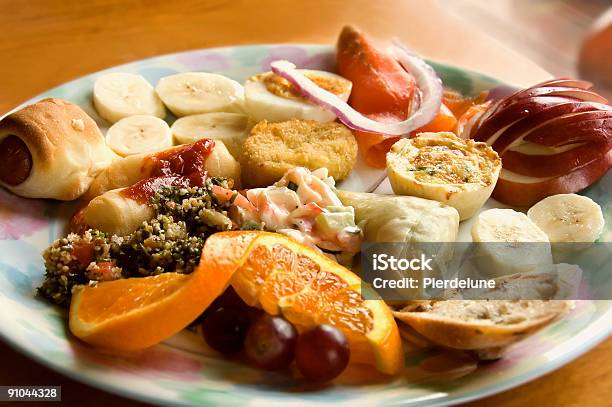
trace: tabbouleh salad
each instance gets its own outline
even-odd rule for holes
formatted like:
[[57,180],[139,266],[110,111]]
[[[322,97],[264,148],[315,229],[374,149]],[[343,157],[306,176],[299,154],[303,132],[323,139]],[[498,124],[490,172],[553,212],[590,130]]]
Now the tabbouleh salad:
[[227,180],[220,178],[209,178],[202,187],[163,187],[154,196],[151,202],[156,215],[152,220],[143,222],[136,231],[126,236],[109,235],[91,228],[82,234],[71,233],[67,237],[56,240],[43,254],[46,269],[44,282],[39,289],[39,294],[61,305],[69,305],[73,286],[132,277],[142,277],[171,271],[186,274],[191,273],[197,266],[204,243],[207,237],[216,232],[237,229],[262,229],[263,225],[251,221],[235,223],[231,220],[230,202],[220,203],[212,193],[212,186],[217,185],[228,188]]

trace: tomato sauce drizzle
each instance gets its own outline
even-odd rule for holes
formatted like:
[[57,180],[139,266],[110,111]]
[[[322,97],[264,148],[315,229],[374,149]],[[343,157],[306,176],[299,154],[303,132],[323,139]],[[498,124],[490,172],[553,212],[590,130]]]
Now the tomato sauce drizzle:
[[207,173],[204,165],[215,144],[213,140],[207,139],[202,139],[197,142],[153,154],[145,158],[143,170],[148,173],[148,177],[121,191],[121,195],[141,203],[147,203],[162,186],[192,187],[203,185],[207,177]]

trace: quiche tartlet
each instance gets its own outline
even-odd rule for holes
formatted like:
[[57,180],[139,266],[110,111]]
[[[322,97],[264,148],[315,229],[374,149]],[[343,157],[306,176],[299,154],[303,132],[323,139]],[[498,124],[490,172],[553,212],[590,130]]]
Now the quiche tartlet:
[[392,188],[396,194],[416,196],[434,200],[456,207],[462,221],[472,217],[491,195],[501,170],[501,160],[496,152],[485,143],[462,139],[449,132],[421,133],[411,139],[402,139],[395,143],[387,155],[387,171]]

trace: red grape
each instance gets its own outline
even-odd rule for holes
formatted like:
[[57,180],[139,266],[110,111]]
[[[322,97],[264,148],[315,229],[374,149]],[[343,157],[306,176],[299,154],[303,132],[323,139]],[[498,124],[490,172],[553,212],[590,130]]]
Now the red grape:
[[296,361],[297,367],[301,374],[309,380],[316,382],[326,382],[335,378],[345,369],[348,364],[350,356],[350,351],[348,342],[346,336],[338,329],[330,325],[325,324],[319,325],[308,331],[303,332],[298,339],[296,347]]
[[278,370],[288,367],[294,359],[295,347],[298,333],[292,324],[283,318],[276,316],[272,316],[265,314],[258,318],[252,325],[247,334],[245,341],[245,355],[247,360],[253,365],[264,370]]
[[248,314],[243,307],[229,306],[222,306],[207,312],[202,323],[202,329],[204,338],[206,342],[210,347],[219,352],[226,355],[234,354],[242,350],[244,346],[245,337],[250,325],[250,319]]
[[248,307],[231,286],[230,285],[220,296],[215,299],[211,305],[206,309],[213,311],[219,308],[224,307]]

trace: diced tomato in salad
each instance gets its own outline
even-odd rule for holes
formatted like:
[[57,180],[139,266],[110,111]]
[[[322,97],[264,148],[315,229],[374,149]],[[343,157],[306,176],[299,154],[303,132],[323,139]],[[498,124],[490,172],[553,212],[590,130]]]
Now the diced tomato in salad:
[[91,243],[77,243],[73,245],[71,253],[75,258],[79,264],[79,265],[83,267],[87,267],[94,259],[94,245]]
[[[97,268],[97,272],[102,276],[101,280],[111,280],[110,275],[112,275],[114,266],[116,265],[112,262],[109,261],[105,262],[100,262],[96,263]],[[108,278],[104,278],[105,276],[109,276]]]

